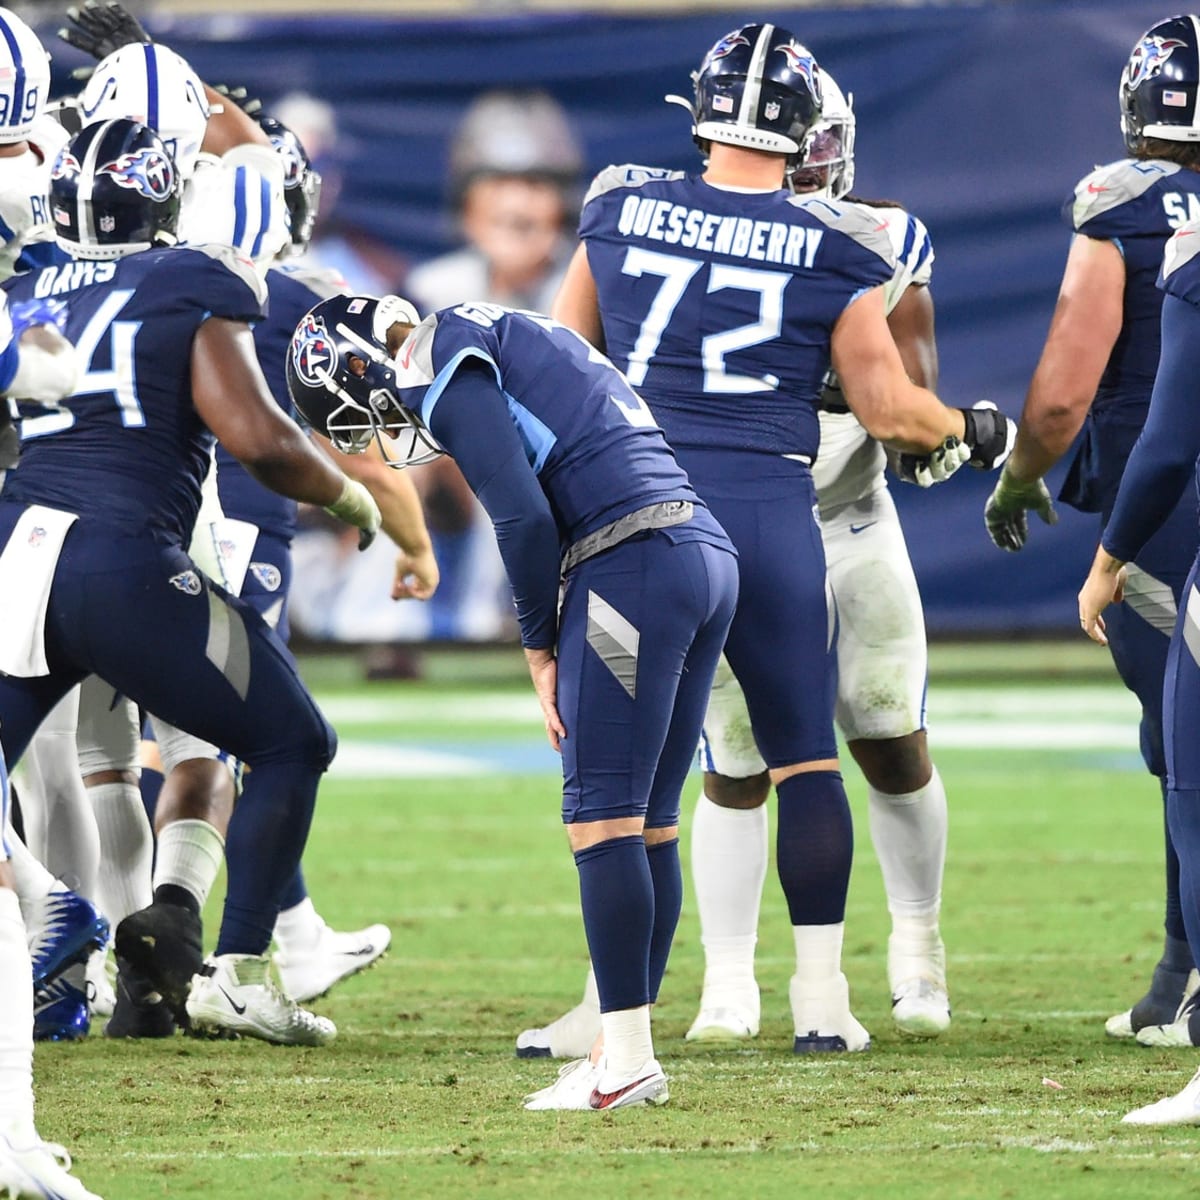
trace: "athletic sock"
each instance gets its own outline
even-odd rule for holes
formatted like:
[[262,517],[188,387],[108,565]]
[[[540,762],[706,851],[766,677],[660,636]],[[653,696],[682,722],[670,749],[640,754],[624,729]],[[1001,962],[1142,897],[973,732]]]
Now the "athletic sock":
[[604,1050],[606,1073],[611,1080],[629,1080],[654,1056],[650,1018],[650,1006],[645,1004],[629,1009],[603,1012],[601,1018],[604,1037]]
[[776,846],[777,868],[793,926],[830,925],[843,922],[853,853],[853,831],[851,815],[840,771],[813,771],[794,774],[777,785],[779,808]]
[[13,871],[17,894],[26,906],[32,901],[39,901],[52,891],[63,891],[68,890],[30,852],[9,824],[4,836],[10,851],[9,861]]
[[19,1141],[30,1142],[34,1139],[33,1128],[34,1104],[32,1081],[33,1042],[33,992],[30,982],[32,969],[20,907],[16,892],[0,885],[0,1131],[12,1133]]
[[939,907],[944,869],[948,825],[946,793],[935,767],[930,779],[922,788],[909,793],[891,795],[868,786],[870,832],[883,877],[889,910],[895,918],[936,915]]
[[673,839],[647,846],[646,853],[653,888],[654,918],[649,959],[649,996],[651,1004],[655,1002],[667,964],[682,906],[683,886],[679,855],[679,839]]
[[643,837],[639,835],[606,840],[574,854],[578,871],[583,920],[596,979],[602,1013],[638,1008],[649,1003],[649,962],[654,923],[654,889]]
[[96,900],[114,928],[128,915],[149,905],[152,898],[153,835],[142,804],[141,794],[136,782],[112,782],[88,787],[88,795],[95,813],[100,837],[101,857]]
[[796,977],[806,985],[817,986],[834,981],[841,973],[841,958],[844,934],[844,922],[822,925],[793,926],[793,930],[796,958]]
[[285,954],[303,953],[315,949],[326,924],[316,911],[310,898],[306,897],[300,902],[280,911],[274,926],[274,939]]
[[159,835],[152,883],[157,900],[160,888],[171,887],[182,890],[194,899],[198,911],[203,909],[224,860],[224,839],[215,827],[206,821],[198,819],[181,819],[168,824]]

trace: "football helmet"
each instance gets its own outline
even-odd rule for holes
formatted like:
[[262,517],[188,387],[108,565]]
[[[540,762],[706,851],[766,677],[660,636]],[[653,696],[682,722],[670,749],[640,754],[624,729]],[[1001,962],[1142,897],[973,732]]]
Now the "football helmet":
[[51,76],[50,57],[33,30],[8,8],[0,8],[0,143],[9,144],[25,140],[34,122],[43,110],[47,102]]
[[264,114],[256,114],[255,118],[269,139],[272,147],[282,160],[284,169],[285,199],[291,223],[290,246],[285,252],[295,255],[303,254],[308,247],[319,211],[322,177],[312,166],[309,158],[298,136],[280,121]]
[[122,47],[100,61],[79,99],[84,123],[115,118],[131,118],[147,125],[160,136],[184,181],[191,177],[204,137],[210,110],[204,86],[187,62],[168,47],[156,44],[133,44]]
[[150,127],[127,118],[90,123],[76,135],[58,155],[51,172],[49,197],[58,246],[77,259],[112,260],[157,244],[174,244],[179,210],[179,175],[162,139]]
[[821,78],[823,104],[821,117],[813,127],[805,146],[799,163],[789,176],[795,193],[828,199],[837,200],[851,192],[855,175],[854,160],[855,122],[852,94],[844,95],[836,82],[828,72],[823,72]]
[[1196,15],[1180,15],[1160,22],[1149,29],[1134,47],[1122,74],[1119,90],[1122,132],[1127,150],[1136,154],[1145,138],[1187,142],[1200,141],[1200,20]]
[[809,131],[822,112],[821,74],[813,55],[787,30],[772,24],[752,24],[736,29],[719,40],[707,53],[697,72],[693,73],[694,101],[668,95],[668,102],[681,104],[693,114],[693,136],[702,150],[713,141],[788,155],[791,160],[800,154]]
[[[443,452],[416,413],[400,401],[395,366],[387,350],[387,332],[395,321],[417,325],[421,319],[411,302],[391,295],[383,297],[335,296],[320,302],[304,316],[293,334],[285,365],[287,388],[297,410],[311,427],[328,438],[337,450],[350,455],[363,452],[374,438],[378,443],[389,466],[400,467],[426,462]],[[401,456],[394,459],[380,435],[401,441]],[[351,357],[363,364],[354,370]]]

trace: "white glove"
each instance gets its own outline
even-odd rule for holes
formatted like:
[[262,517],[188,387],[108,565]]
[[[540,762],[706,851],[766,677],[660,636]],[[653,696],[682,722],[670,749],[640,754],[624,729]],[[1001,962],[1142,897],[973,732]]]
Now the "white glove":
[[364,550],[372,543],[381,524],[380,510],[367,488],[357,481],[344,477],[342,492],[334,503],[324,509],[331,515],[359,529],[359,551]]
[[894,469],[901,480],[926,488],[945,481],[970,459],[972,451],[964,442],[954,437],[948,437],[939,447],[927,455],[899,454],[893,462]]

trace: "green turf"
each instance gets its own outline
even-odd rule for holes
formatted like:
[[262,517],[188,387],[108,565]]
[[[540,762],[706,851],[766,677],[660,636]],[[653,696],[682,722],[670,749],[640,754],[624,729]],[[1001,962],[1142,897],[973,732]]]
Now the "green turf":
[[[951,797],[952,829],[944,912],[955,1014],[952,1031],[937,1043],[904,1042],[892,1030],[883,968],[887,925],[877,867],[868,846],[862,785],[848,770],[861,838],[848,915],[846,962],[856,1012],[875,1037],[868,1054],[826,1059],[794,1059],[787,1003],[791,935],[776,885],[767,889],[759,951],[764,1017],[762,1036],[746,1050],[702,1051],[682,1041],[698,994],[701,964],[694,907],[686,907],[656,1019],[657,1051],[673,1079],[668,1107],[606,1114],[525,1114],[520,1096],[552,1078],[555,1065],[514,1059],[513,1036],[577,1000],[585,968],[572,865],[557,820],[556,780],[547,775],[357,782],[327,782],[305,865],[315,900],[333,925],[387,920],[396,936],[390,957],[316,1006],[339,1023],[339,1040],[328,1049],[294,1050],[251,1042],[115,1044],[93,1035],[85,1044],[39,1046],[36,1062],[41,1132],[70,1146],[83,1179],[108,1200],[203,1196],[258,1200],[431,1196],[864,1197],[1158,1197],[1194,1194],[1200,1129],[1140,1133],[1118,1124],[1124,1111],[1181,1087],[1195,1066],[1194,1054],[1146,1050],[1105,1040],[1102,1018],[1136,996],[1158,954],[1160,810],[1154,783],[1136,772],[1091,766],[1087,754],[944,751],[937,756]],[[536,725],[458,728],[455,738],[528,739]],[[379,735],[378,721],[342,726],[344,739]]]

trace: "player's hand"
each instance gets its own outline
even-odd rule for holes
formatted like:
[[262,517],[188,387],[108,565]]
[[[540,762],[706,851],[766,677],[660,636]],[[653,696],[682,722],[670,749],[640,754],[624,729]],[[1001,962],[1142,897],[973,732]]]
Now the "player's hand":
[[989,401],[981,401],[970,408],[959,409],[964,415],[965,431],[963,440],[970,449],[969,465],[978,469],[991,470],[1000,466],[1008,459],[1015,443],[1017,428],[1015,423],[996,408],[995,404]]
[[999,548],[1013,553],[1022,549],[1028,539],[1028,526],[1027,513],[1033,510],[1048,527],[1056,524],[1058,519],[1051,496],[1043,480],[1039,479],[1027,482],[1017,481],[1006,468],[1001,474],[996,486],[985,505],[985,523],[991,540]]
[[263,106],[262,101],[258,98],[249,96],[247,89],[242,86],[235,87],[224,84],[213,84],[212,89],[229,100],[248,115],[253,117],[262,112]]
[[394,600],[409,598],[429,600],[439,585],[440,571],[431,546],[419,554],[412,554],[402,551],[397,555],[394,579],[391,595]]
[[[58,36],[64,41],[99,61],[124,46],[132,44],[149,44],[153,41],[138,20],[115,0],[100,4],[92,0],[87,0],[82,7],[71,6],[67,10],[67,16],[73,25],[58,29]],[[83,67],[71,72],[74,78],[87,78],[93,73],[93,67]]]
[[1097,551],[1088,576],[1078,595],[1079,618],[1082,630],[1090,638],[1101,645],[1108,645],[1105,623],[1101,614],[1110,603],[1120,603],[1123,599],[1127,573],[1127,568],[1101,547]]
[[902,453],[893,458],[893,468],[900,480],[925,488],[947,480],[970,458],[970,449],[956,437],[949,437],[935,450],[926,456]]
[[324,509],[331,515],[359,529],[359,551],[367,549],[373,541],[381,525],[381,514],[375,501],[364,485],[345,477],[342,491],[337,500]]
[[551,745],[557,752],[561,753],[561,740],[567,736],[557,708],[557,663],[552,649],[524,649],[532,681],[542,710],[546,732]]

